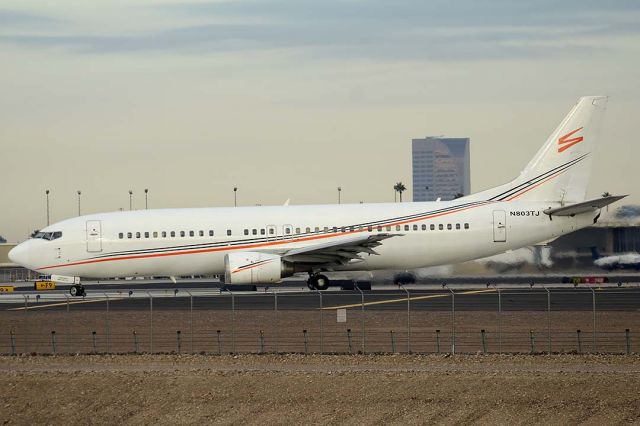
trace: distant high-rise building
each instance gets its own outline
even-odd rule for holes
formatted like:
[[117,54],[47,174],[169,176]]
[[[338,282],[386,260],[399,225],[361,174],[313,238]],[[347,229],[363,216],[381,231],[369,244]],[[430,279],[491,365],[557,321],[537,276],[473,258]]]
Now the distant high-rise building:
[[413,181],[413,201],[430,201],[438,199],[449,200],[456,198],[457,194],[468,195],[470,191],[470,138],[425,137],[424,139],[412,139]]

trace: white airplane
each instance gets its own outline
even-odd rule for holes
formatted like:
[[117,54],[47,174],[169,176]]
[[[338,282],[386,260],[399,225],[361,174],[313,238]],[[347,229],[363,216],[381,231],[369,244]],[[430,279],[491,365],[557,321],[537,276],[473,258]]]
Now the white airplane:
[[[411,269],[472,260],[546,241],[597,222],[602,207],[624,197],[614,196],[585,201],[585,194],[600,122],[607,103],[607,96],[589,96],[581,98],[517,178],[506,184],[452,201],[396,203],[143,210],[88,215],[67,220],[48,226],[32,238],[18,245],[8,254],[12,261],[42,274],[51,274],[54,280],[73,283],[71,295],[84,295],[84,289],[79,278],[101,278],[147,276],[175,276],[221,274],[227,284],[273,283],[297,273],[307,273],[309,288],[326,289],[329,284],[328,271],[362,271],[382,269]],[[496,152],[496,161],[506,161]]]

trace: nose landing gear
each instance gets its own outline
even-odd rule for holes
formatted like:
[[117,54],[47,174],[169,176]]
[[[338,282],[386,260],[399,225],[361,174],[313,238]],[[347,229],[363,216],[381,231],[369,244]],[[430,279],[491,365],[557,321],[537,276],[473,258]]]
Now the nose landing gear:
[[329,278],[324,275],[320,274],[311,274],[307,282],[309,289],[314,290],[324,290],[328,289],[330,281]]
[[71,296],[76,297],[81,297],[86,295],[86,291],[83,285],[79,284],[77,284],[71,286],[69,291]]

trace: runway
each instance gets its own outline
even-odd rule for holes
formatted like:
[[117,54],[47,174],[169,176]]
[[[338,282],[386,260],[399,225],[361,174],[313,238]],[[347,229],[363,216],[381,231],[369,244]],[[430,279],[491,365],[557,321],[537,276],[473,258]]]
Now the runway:
[[454,286],[446,288],[407,288],[408,293],[396,287],[388,287],[364,292],[343,290],[320,292],[299,288],[273,288],[256,292],[229,292],[209,288],[153,289],[144,290],[134,289],[111,290],[89,288],[86,298],[71,298],[64,290],[45,293],[27,292],[0,295],[0,310],[21,311],[50,311],[71,309],[75,311],[105,310],[107,302],[111,311],[125,310],[140,311],[149,310],[153,304],[153,311],[216,310],[272,310],[276,309],[283,310],[317,310],[334,311],[338,309],[357,310],[361,309],[401,311],[409,308],[413,311],[450,311],[455,296],[455,311],[547,311],[548,307],[553,311],[591,311],[595,302],[598,311],[617,311],[640,312],[640,287],[601,287],[593,288],[566,286],[543,288],[497,288]]

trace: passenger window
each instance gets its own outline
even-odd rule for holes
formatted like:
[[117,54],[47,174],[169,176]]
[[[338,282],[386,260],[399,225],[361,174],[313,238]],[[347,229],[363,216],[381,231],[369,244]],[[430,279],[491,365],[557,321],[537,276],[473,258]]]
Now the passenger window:
[[395,231],[400,231],[401,230],[401,226],[400,225],[396,225],[395,229],[397,230]]
[[465,223],[464,225],[464,229],[469,229],[469,223]]
[[149,234],[150,236],[149,232],[145,232],[144,235],[145,238],[149,238]]
[[249,235],[249,230],[248,229],[244,229],[244,235]]
[[123,239],[124,235],[123,233],[119,233],[119,239]]
[[136,232],[136,238],[141,238],[141,233],[140,232]]
[[461,228],[460,224],[458,223],[456,223],[456,230],[460,230]]
[[384,229],[383,228],[382,226],[377,226],[377,231],[380,232]]
[[315,227],[315,232],[319,232],[320,230],[320,228],[319,227]]
[[127,238],[130,239],[132,238],[132,233],[130,232],[127,233]]
[[257,235],[257,231],[258,233],[257,229],[253,228],[255,229],[252,229],[252,235]]
[[153,238],[157,238],[158,237],[158,233],[159,232],[155,231],[153,233]]
[[300,233],[300,228],[298,227],[296,227],[296,232],[295,230],[296,234],[300,234],[301,232]]
[[227,236],[231,236],[232,235],[232,231],[228,229],[227,232]]
[[418,231],[418,225],[414,224],[413,226],[413,230],[416,231]]
[[199,231],[199,236],[202,237],[204,236],[204,231],[202,230]]
[[443,230],[444,228],[443,224],[439,224],[438,227],[439,230]]
[[410,230],[410,226],[408,225],[404,225],[404,229],[405,231],[409,231]]
[[263,235],[267,234],[266,233],[266,230],[263,228],[260,229],[260,234]]
[[386,231],[391,231],[391,226],[387,226],[386,229]]
[[289,235],[291,232],[291,228],[287,227],[285,227],[285,234]]
[[162,238],[166,238],[167,237],[167,233],[166,231],[162,231]]
[[209,230],[209,236],[212,237],[214,236],[214,232],[213,230]]
[[421,227],[421,228],[424,232],[427,228],[426,224],[422,224]]
[[452,229],[452,225],[451,224],[447,224],[447,230],[451,230]]
[[274,234],[274,228],[269,228],[269,234],[272,235]]
[[336,233],[338,232],[338,228],[337,227],[333,227],[333,232]]
[[306,227],[306,233],[310,233],[311,232],[311,228],[310,227]]
[[354,228],[355,230],[354,226],[352,226],[348,229],[350,229],[350,232],[354,232]]
[[195,235],[195,233],[192,229],[190,232],[189,230],[189,235],[190,237],[194,237]]
[[185,237],[186,234],[185,231],[180,231],[180,235],[181,237]]
[[171,231],[170,234],[171,237],[175,237],[175,231]]
[[367,228],[368,232],[372,232],[372,228],[373,228],[370,224]]
[[346,228],[345,227],[341,227],[341,231],[343,234],[346,230]]
[[435,225],[433,224],[430,225],[430,229],[431,231],[435,230]]

